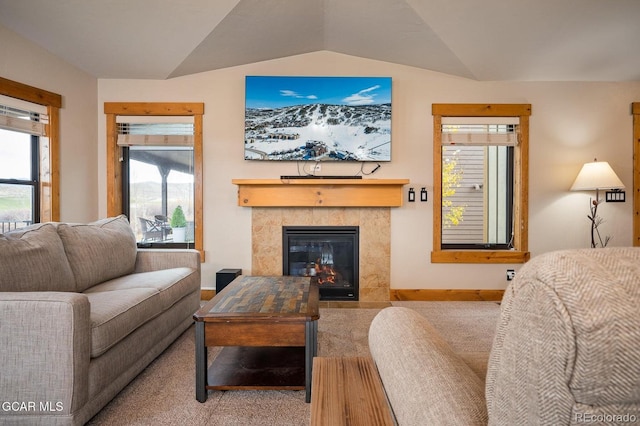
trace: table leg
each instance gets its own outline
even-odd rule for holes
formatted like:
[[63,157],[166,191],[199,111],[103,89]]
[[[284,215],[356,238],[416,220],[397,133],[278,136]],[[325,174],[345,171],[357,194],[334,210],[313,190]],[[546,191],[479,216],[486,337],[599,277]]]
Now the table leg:
[[205,344],[205,323],[198,320],[195,324],[195,365],[196,375],[195,379],[196,395],[197,401],[204,403],[207,399],[207,391],[206,387],[207,375],[207,348]]
[[317,354],[317,321],[307,321],[305,325],[305,399],[308,404],[311,400],[311,385],[312,375],[313,359]]

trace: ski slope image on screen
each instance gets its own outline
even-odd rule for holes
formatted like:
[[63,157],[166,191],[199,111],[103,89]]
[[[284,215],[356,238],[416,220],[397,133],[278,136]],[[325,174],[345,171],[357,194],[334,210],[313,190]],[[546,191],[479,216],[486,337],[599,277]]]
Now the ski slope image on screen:
[[297,161],[368,161],[379,162],[391,160],[391,77],[323,77],[247,76],[245,83],[245,125],[244,156],[246,160]]

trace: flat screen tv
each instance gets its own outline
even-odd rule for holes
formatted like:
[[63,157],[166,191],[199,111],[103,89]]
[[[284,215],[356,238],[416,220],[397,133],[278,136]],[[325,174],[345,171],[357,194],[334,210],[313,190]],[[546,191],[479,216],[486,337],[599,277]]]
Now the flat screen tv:
[[245,128],[244,155],[246,160],[303,161],[363,161],[383,162],[391,160],[391,77],[325,77],[247,76],[245,84]]

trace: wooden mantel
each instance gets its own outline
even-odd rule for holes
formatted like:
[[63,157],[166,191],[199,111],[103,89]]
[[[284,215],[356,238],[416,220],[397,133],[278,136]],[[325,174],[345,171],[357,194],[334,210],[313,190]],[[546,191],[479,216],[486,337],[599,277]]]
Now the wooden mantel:
[[245,207],[400,207],[403,203],[403,185],[409,184],[409,179],[308,179],[233,179],[232,183],[238,186],[238,205]]

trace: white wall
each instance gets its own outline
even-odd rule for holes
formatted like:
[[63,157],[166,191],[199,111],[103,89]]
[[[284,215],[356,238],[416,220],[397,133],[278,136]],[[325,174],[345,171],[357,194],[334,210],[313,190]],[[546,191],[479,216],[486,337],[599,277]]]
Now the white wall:
[[[414,68],[327,52],[317,52],[162,81],[101,79],[98,83],[99,160],[98,165],[100,214],[106,214],[105,153],[105,120],[102,108],[103,102],[154,101],[205,102],[204,129],[204,231],[207,262],[203,266],[203,287],[213,287],[217,269],[239,267],[249,274],[251,266],[250,209],[236,206],[236,187],[230,183],[232,178],[269,178],[297,174],[296,163],[250,162],[243,160],[244,76],[249,75],[360,75],[389,76],[393,78],[392,161],[384,164],[372,178],[409,178],[416,189],[426,186],[432,192],[432,127],[431,104],[437,103],[532,103],[530,150],[529,247],[533,256],[550,250],[589,246],[588,193],[573,193],[568,190],[583,163],[597,159],[609,161],[627,187],[627,203],[604,203],[600,210],[606,221],[602,226],[603,233],[614,236],[609,245],[632,245],[632,127],[631,102],[640,101],[640,82],[618,83],[583,83],[479,82]],[[392,209],[392,289],[420,288],[501,289],[506,286],[506,268],[518,269],[521,265],[487,265],[431,264],[433,203],[406,203],[404,207]],[[354,174],[359,170],[359,164],[322,164],[322,174]]]
[[62,221],[83,222],[98,219],[98,174],[96,173],[98,160],[97,127],[97,79],[69,64],[4,27],[0,25],[0,76],[21,83],[62,95],[62,107],[60,111],[60,137],[61,141],[60,162],[60,215]]

